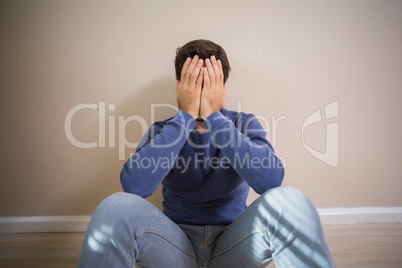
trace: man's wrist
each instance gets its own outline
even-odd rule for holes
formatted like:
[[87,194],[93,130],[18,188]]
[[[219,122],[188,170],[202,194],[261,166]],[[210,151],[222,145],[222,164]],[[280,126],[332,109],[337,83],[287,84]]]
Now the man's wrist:
[[177,122],[183,126],[187,129],[193,129],[196,123],[196,122],[192,115],[185,111],[181,110],[179,110],[175,117],[172,119]]
[[211,131],[214,129],[220,124],[225,121],[227,121],[227,118],[220,112],[222,111],[216,111],[212,113],[208,116],[209,117],[204,118],[204,126]]
[[209,117],[209,116],[215,112],[216,111],[210,110],[206,110],[208,111],[203,111],[201,115],[200,115],[204,120]]
[[179,106],[179,110],[183,111],[189,114],[195,119],[199,117],[199,111],[197,110],[198,111],[194,110],[194,111],[191,109],[186,108],[184,107],[180,107],[180,104]]
[[200,115],[204,120],[214,113],[217,112],[221,113],[222,111],[222,109],[218,110],[214,110],[210,109],[211,110],[203,111],[204,112]]
[[180,109],[179,107],[179,110],[188,114],[194,118],[195,119],[197,119],[199,117],[199,113],[198,112],[188,111],[190,110]]

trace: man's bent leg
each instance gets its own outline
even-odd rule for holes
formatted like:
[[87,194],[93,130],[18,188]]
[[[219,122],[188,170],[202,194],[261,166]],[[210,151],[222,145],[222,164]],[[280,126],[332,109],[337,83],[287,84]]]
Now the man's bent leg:
[[154,206],[143,198],[136,195],[125,193],[116,193],[103,200],[93,214],[89,224],[86,236],[82,246],[82,251],[79,262],[78,267],[135,267],[136,263],[142,267],[197,267],[195,255],[190,242],[184,232],[173,222]]
[[224,231],[216,245],[210,267],[265,267],[273,259],[278,268],[287,267],[335,267],[328,248],[317,211],[309,199],[301,192],[291,187],[279,187],[267,191],[254,202]]

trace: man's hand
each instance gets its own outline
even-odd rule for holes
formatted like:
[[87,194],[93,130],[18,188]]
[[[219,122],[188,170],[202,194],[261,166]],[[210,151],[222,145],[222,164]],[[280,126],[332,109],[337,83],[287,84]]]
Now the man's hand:
[[211,60],[209,59],[205,59],[206,66],[203,72],[203,77],[204,83],[201,96],[200,116],[205,119],[212,113],[217,111],[221,111],[225,104],[226,96],[226,89],[224,85],[224,76],[221,61],[216,59],[214,56],[211,56]]
[[202,66],[204,61],[196,55],[192,60],[189,56],[184,64],[182,70],[181,77],[180,81],[176,80],[176,96],[179,109],[187,112],[191,115],[196,119],[199,115],[200,107],[201,92],[203,76],[203,71]]

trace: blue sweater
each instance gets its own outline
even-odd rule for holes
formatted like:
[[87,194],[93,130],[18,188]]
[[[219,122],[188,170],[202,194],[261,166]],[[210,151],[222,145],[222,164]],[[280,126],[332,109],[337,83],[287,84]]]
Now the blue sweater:
[[256,117],[251,114],[240,113],[223,109],[222,112],[214,112],[205,120],[204,125],[209,131],[203,134],[196,133],[193,129],[197,123],[191,115],[183,111],[179,111],[173,118],[154,123],[139,143],[135,153],[123,166],[120,177],[123,191],[145,197],[152,195],[161,182],[163,186],[163,212],[172,220],[177,223],[200,225],[213,224],[229,224],[241,214],[246,207],[246,201],[250,186],[259,194],[281,185],[284,175],[283,165],[276,155],[271,145],[265,138],[266,134]]

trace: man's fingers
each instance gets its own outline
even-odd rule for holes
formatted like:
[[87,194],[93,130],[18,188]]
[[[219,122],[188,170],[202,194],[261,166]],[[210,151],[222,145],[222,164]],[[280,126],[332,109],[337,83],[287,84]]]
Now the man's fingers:
[[195,85],[195,89],[197,90],[201,90],[202,86],[203,78],[203,68],[201,68],[199,72],[199,74]]
[[201,59],[199,59],[195,67],[190,75],[189,88],[189,89],[193,89],[195,86],[197,80],[199,76],[199,74],[203,64],[203,60]]
[[208,71],[210,82],[210,86],[213,87],[215,86],[215,74],[212,64],[211,66],[211,62],[208,58],[204,61],[206,62],[206,66]]
[[217,60],[219,69],[220,79],[223,83],[224,80],[224,77],[222,64],[220,60]]
[[[185,71],[183,66],[182,75],[182,79],[184,79],[184,82],[188,83],[188,82],[193,71],[198,62],[199,57],[197,56],[199,55],[195,55],[188,63],[186,70]],[[187,59],[186,61],[185,65],[187,63]]]
[[191,57],[188,57],[184,63],[182,69],[181,73],[181,77],[182,79],[185,74],[189,66],[191,61]]
[[216,59],[215,56],[212,55],[211,58],[211,63],[214,70],[215,75],[215,79],[220,79],[220,76],[219,67]]
[[207,67],[203,68],[203,79],[204,85],[203,87],[207,89],[211,88],[210,87],[210,80]]

